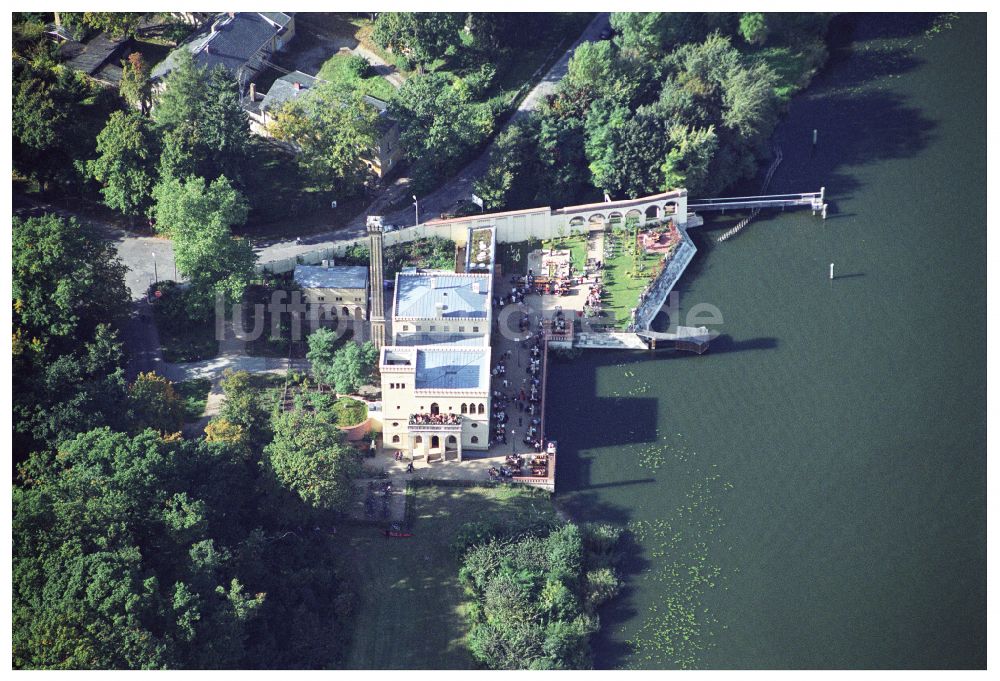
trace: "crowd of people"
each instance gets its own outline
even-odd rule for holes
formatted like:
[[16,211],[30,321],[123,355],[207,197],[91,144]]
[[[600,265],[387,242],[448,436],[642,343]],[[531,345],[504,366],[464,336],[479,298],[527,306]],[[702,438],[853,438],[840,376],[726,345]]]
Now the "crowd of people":
[[439,413],[435,414],[430,413],[426,414],[415,414],[410,417],[410,425],[423,425],[427,424],[436,425],[458,425],[461,421],[461,415],[452,413]]
[[[495,379],[492,404],[490,444],[507,444],[508,433],[513,432],[511,419],[517,409],[517,428],[524,428],[523,443],[541,452],[542,446],[541,423],[541,386],[543,329],[540,323],[539,328],[530,340],[523,341],[529,354],[526,370],[527,375],[519,387],[507,376],[507,367],[512,355],[511,351],[505,352],[491,372]],[[509,462],[508,467],[515,469],[513,462]],[[525,415],[529,419],[525,425]]]

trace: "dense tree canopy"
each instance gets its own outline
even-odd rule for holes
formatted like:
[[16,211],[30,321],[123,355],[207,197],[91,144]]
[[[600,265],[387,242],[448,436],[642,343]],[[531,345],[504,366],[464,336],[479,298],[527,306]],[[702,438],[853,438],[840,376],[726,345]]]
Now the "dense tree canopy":
[[124,424],[125,381],[121,369],[123,354],[115,327],[122,322],[128,310],[129,296],[124,280],[125,267],[118,258],[113,247],[87,226],[52,215],[26,219],[14,218],[12,240],[13,354],[15,455],[19,458],[41,445],[53,446],[74,433],[109,423]]
[[492,131],[493,120],[488,108],[473,101],[468,85],[461,79],[452,79],[443,74],[433,73],[409,78],[391,102],[391,113],[399,122],[401,130],[401,143],[411,164],[411,172],[416,188],[422,192],[457,168],[469,152],[482,142]]
[[372,37],[380,46],[409,56],[418,63],[427,63],[444,55],[448,49],[459,42],[458,34],[465,24],[466,14],[458,12],[382,12],[376,20]]
[[311,363],[313,373],[320,382],[333,386],[337,393],[345,394],[356,392],[362,385],[371,380],[376,369],[378,353],[373,343],[369,341],[362,344],[348,342],[335,349],[339,339],[330,329],[318,329],[307,337],[309,348],[307,356]]
[[44,185],[54,181],[66,184],[77,180],[76,160],[84,158],[93,145],[93,137],[87,142],[84,121],[85,100],[92,94],[70,69],[37,68],[16,57],[13,64],[12,139],[13,164],[15,171]]
[[475,658],[490,669],[585,669],[591,666],[590,637],[598,628],[597,606],[618,593],[619,583],[614,567],[620,532],[608,525],[582,529],[569,523],[542,536],[531,534],[509,537],[509,531],[472,546],[465,552],[460,578],[472,600],[468,613],[470,623],[469,646]]
[[88,163],[89,173],[102,185],[101,192],[107,206],[128,216],[139,216],[146,212],[152,202],[152,192],[156,179],[156,163],[158,147],[155,136],[147,118],[137,111],[124,112],[116,111],[111,115],[105,128],[97,137],[97,149],[99,156]]
[[257,455],[226,443],[164,439],[151,430],[133,436],[100,429],[80,435],[60,448],[58,457],[39,453],[23,466],[13,494],[13,666],[45,668],[328,668],[334,666],[345,635],[341,625],[351,601],[336,572],[336,552],[327,534],[299,530],[309,508],[268,473]]
[[122,98],[133,108],[138,108],[144,116],[149,113],[152,97],[152,87],[149,68],[140,52],[132,52],[122,66],[122,76],[119,88]]
[[318,410],[295,409],[278,415],[274,421],[274,440],[266,447],[267,461],[277,480],[285,487],[293,491],[308,505],[316,509],[344,511],[351,499],[352,481],[359,467],[356,455],[344,442],[344,437],[328,414]]
[[90,338],[99,323],[119,323],[127,312],[128,292],[124,282],[125,265],[118,259],[113,245],[105,241],[100,234],[71,218],[67,220],[54,215],[24,219],[14,217],[12,239],[12,291],[14,307],[14,333],[27,343],[38,342],[43,349],[52,341],[62,350],[80,339]]
[[211,293],[222,293],[231,301],[239,300],[252,275],[256,256],[247,240],[232,237],[230,227],[245,223],[248,210],[245,199],[223,176],[210,183],[199,177],[189,177],[184,181],[174,178],[165,179],[154,189],[156,228],[173,239],[175,260],[179,271],[183,273],[195,289],[205,294],[202,304],[207,307],[212,305]]
[[[616,198],[633,197],[683,186],[694,195],[711,195],[754,174],[765,155],[779,113],[779,80],[766,61],[743,53],[731,43],[740,30],[740,15],[699,13],[613,13],[614,40],[580,44],[570,60],[567,75],[550,99],[514,132],[500,137],[493,149],[490,168],[476,188],[496,210],[542,204],[558,205],[598,199],[605,192]],[[828,19],[818,15],[794,20],[778,15],[742,16],[743,29],[757,31],[747,40],[760,44],[765,29],[769,40],[781,40],[797,45],[821,36]]]
[[168,434],[180,431],[184,416],[184,407],[183,402],[170,381],[163,377],[151,372],[139,374],[134,382],[129,387],[128,402],[133,428],[139,430],[152,429],[162,434]]
[[371,158],[378,141],[378,111],[364,100],[360,92],[340,90],[330,83],[314,88],[308,96],[291,100],[282,107],[271,126],[271,131],[275,138],[293,144],[297,150],[297,161],[306,175],[318,184],[331,188],[339,196],[349,196],[357,193],[370,173],[363,159]]

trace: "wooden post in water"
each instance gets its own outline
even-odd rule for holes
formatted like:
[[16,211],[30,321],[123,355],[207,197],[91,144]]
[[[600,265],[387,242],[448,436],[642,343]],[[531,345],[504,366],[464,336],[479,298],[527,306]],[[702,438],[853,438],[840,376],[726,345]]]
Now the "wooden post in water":
[[818,130],[814,128],[813,132],[813,136],[812,143],[814,147],[817,145],[818,135]]
[[834,263],[830,263],[830,267],[829,276],[830,280],[834,280]]

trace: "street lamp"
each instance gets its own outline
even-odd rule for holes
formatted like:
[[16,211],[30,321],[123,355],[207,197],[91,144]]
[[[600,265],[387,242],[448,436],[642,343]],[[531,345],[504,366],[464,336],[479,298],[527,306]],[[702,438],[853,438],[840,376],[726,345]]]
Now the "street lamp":
[[415,226],[419,224],[419,203],[416,196],[412,195],[414,203],[413,204],[415,208]]
[[155,257],[155,252],[152,252],[153,263],[154,267],[154,284],[158,282],[158,278],[156,262]]

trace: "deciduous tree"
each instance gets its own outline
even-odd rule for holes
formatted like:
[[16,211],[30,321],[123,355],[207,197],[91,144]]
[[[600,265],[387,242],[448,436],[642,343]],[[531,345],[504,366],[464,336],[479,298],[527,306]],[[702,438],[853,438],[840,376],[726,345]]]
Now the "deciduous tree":
[[135,428],[139,430],[151,428],[163,434],[178,432],[183,424],[184,412],[183,401],[169,380],[152,372],[139,374],[134,382],[129,387],[129,404],[131,417]]
[[134,217],[144,214],[151,204],[153,187],[156,180],[156,165],[158,153],[158,144],[147,119],[137,111],[124,112],[118,111],[113,113],[97,138],[98,157],[88,163],[88,171],[102,186],[101,192],[107,206],[128,216]]
[[297,150],[297,159],[304,173],[319,185],[332,190],[339,196],[350,196],[358,193],[370,172],[363,159],[372,157],[378,140],[378,112],[363,100],[361,92],[339,89],[331,84],[324,84],[313,89],[307,96],[294,99],[284,105],[270,128],[275,138],[293,144]]
[[223,176],[210,183],[199,177],[190,177],[183,181],[173,177],[161,181],[154,190],[155,204],[154,211],[157,229],[173,239],[175,259],[178,268],[188,279],[193,287],[205,294],[203,304],[209,309],[213,303],[211,293],[223,293],[232,303],[239,300],[252,275],[256,257],[248,240],[233,237],[229,228],[245,223],[248,210],[246,202],[242,195]]
[[150,109],[152,97],[152,86],[150,78],[149,68],[140,52],[132,52],[127,60],[122,63],[122,76],[119,89],[121,95],[129,105],[140,110],[143,115],[148,115]]

